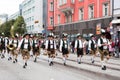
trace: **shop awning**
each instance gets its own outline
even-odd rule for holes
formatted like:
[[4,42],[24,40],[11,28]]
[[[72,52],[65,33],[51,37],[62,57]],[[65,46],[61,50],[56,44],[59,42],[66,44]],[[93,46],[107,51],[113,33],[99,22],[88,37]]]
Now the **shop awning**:
[[115,19],[114,21],[113,19],[111,23],[113,24],[117,24],[120,23],[120,19]]

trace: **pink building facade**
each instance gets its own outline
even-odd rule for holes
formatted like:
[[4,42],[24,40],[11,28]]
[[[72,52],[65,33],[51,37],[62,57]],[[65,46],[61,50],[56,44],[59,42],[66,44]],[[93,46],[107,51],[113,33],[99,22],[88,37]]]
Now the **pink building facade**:
[[48,20],[47,18],[48,24],[47,29],[50,30],[52,30],[58,35],[63,32],[65,32],[69,34],[69,35],[73,35],[79,33],[83,34],[84,35],[88,35],[86,34],[92,33],[96,34],[96,26],[98,25],[102,28],[108,27],[111,20],[111,3],[110,1],[112,0],[48,0]]

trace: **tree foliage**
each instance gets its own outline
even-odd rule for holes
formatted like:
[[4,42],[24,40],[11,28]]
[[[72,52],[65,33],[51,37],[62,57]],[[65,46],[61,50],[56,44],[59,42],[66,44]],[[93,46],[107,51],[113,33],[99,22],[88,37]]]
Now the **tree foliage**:
[[13,26],[14,26],[14,33],[17,33],[21,35],[25,33],[27,31],[25,27],[26,25],[24,20],[22,16],[19,16],[16,20]]
[[7,21],[0,26],[0,34],[4,33],[4,36],[10,36],[10,30],[12,25],[14,24],[15,20],[13,19],[14,20]]
[[[11,36],[11,33],[14,35],[17,33],[20,35],[24,34],[27,30],[26,30],[25,26],[26,27],[25,21],[24,20],[22,16],[20,16],[15,20],[13,19],[9,21],[7,21],[1,25],[0,26],[0,34],[2,35],[3,32],[4,34],[4,36],[9,36],[7,37]],[[13,30],[11,30],[12,28],[11,27],[13,26]],[[11,32],[11,31],[12,31],[13,32]]]

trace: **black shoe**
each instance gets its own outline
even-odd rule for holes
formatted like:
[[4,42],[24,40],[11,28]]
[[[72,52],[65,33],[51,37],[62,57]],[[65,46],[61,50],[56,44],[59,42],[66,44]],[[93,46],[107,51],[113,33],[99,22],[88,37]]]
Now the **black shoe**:
[[92,63],[96,62],[94,61],[93,59]]
[[106,66],[104,66],[103,65],[102,70],[106,70]]
[[104,66],[105,71],[106,70],[106,66]]
[[12,62],[15,63],[15,61]]
[[25,66],[27,66],[27,63],[25,63]]
[[3,54],[1,57],[2,59],[6,57],[4,56]]
[[13,59],[10,57],[9,56],[8,61]]
[[81,64],[81,62],[78,62],[78,64]]
[[35,58],[34,62],[37,62],[37,59]]
[[10,60],[8,57],[8,62]]
[[25,64],[23,67],[24,68],[26,68]]
[[50,61],[49,66],[52,66],[52,63]]
[[66,63],[64,63],[64,66],[66,66]]
[[19,60],[15,59],[16,62],[19,62],[17,61]]
[[54,65],[52,61],[51,64],[52,65]]
[[13,58],[9,57],[10,60],[13,60],[11,59]]

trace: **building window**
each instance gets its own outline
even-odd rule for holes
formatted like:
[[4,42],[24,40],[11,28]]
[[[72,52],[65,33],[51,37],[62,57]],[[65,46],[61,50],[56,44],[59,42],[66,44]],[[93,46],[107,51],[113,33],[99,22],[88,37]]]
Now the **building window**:
[[93,5],[91,6],[89,6],[89,19],[95,18],[94,17],[94,9]]
[[67,0],[58,0],[59,2],[59,6],[63,5],[67,3]]
[[72,22],[72,15],[70,15],[69,18],[69,22]]
[[53,17],[50,17],[50,25],[53,25]]
[[83,13],[83,8],[80,8],[79,11],[79,20],[83,20],[84,12]]
[[66,4],[67,2],[67,0],[63,0],[63,4]]
[[50,4],[50,11],[53,11],[54,9],[54,7],[53,9],[54,5],[52,1]]
[[104,3],[106,4],[103,4],[103,16],[108,16],[108,3]]
[[66,23],[72,22],[72,15],[67,15],[65,16],[66,18]]
[[32,25],[32,31],[34,29],[34,25]]
[[74,5],[75,1],[76,0],[71,0],[71,4],[72,2]]
[[32,12],[36,11],[35,10],[35,6],[32,7]]
[[58,24],[60,24],[60,15],[58,15]]
[[69,16],[66,15],[65,18],[66,16],[66,23],[70,22],[69,21]]
[[79,2],[82,2],[84,0],[79,0]]
[[34,16],[32,16],[32,21],[34,21]]

